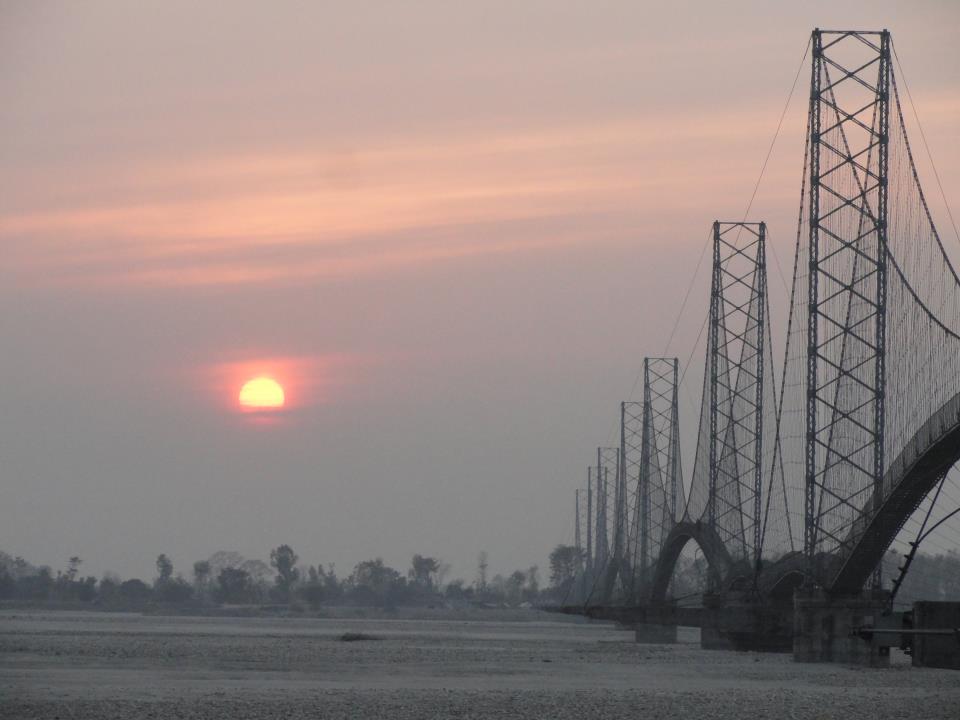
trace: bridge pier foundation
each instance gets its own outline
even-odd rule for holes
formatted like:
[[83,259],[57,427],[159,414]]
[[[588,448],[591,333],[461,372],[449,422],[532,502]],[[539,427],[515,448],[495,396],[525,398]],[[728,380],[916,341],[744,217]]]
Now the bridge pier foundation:
[[677,642],[678,638],[678,632],[677,625],[668,625],[645,623],[639,623],[634,626],[635,638],[635,642],[643,644],[673,644]]
[[732,592],[723,596],[707,594],[703,597],[704,609],[701,627],[701,647],[705,649],[768,652],[790,652],[792,648],[793,611],[791,606],[764,601],[752,592]]
[[854,633],[854,629],[875,624],[882,614],[887,593],[880,591],[873,591],[854,596],[831,596],[818,589],[797,589],[794,599],[794,622],[793,657],[795,662],[832,662],[873,667],[889,667],[889,647],[874,641],[865,639]]
[[729,650],[733,647],[725,631],[727,624],[723,615],[724,600],[720,595],[712,593],[705,593],[702,598],[703,608],[701,625],[700,642],[702,649],[719,650]]

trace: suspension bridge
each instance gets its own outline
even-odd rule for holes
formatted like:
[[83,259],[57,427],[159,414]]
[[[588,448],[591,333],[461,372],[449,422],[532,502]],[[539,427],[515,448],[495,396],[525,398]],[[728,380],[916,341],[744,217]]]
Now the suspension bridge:
[[[576,499],[576,543],[583,559],[566,610],[619,620],[637,628],[637,639],[664,640],[678,624],[696,624],[719,645],[792,650],[798,659],[828,659],[827,645],[862,620],[888,612],[893,597],[880,576],[881,560],[905,525],[927,512],[917,537],[924,533],[933,506],[945,507],[947,474],[960,457],[960,281],[934,224],[906,130],[889,31],[814,31],[810,40],[810,97],[785,346],[776,367],[767,284],[767,225],[762,221],[716,221],[712,229],[712,269],[701,399],[693,464],[688,477],[682,471],[678,358],[648,357],[643,362],[642,399],[620,403],[620,447],[599,447]],[[679,556],[691,541],[706,560],[707,586],[699,607],[687,608],[670,596]],[[900,587],[909,559],[891,587]],[[835,637],[824,639],[827,625]]]

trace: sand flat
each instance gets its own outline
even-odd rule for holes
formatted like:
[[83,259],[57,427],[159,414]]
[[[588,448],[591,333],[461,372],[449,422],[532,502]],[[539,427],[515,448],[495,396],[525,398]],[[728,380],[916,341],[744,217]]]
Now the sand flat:
[[[888,670],[793,664],[788,656],[700,650],[694,630],[682,634],[678,645],[637,645],[630,634],[607,624],[556,622],[546,615],[530,613],[531,621],[470,620],[156,617],[127,614],[8,611],[0,613],[0,717],[7,718],[592,718],[741,718],[748,712],[753,718],[960,718],[960,672],[912,668],[902,657]],[[363,633],[374,640],[343,642],[345,632]]]

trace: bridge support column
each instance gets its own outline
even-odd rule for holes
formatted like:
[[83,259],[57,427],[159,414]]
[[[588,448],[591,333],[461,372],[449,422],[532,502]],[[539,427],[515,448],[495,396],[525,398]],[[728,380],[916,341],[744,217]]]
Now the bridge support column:
[[711,593],[705,593],[702,598],[703,608],[701,627],[701,648],[715,650],[731,650],[733,646],[725,631],[725,623],[723,617],[723,598],[719,595]]
[[634,626],[635,636],[635,642],[643,644],[672,644],[677,643],[678,637],[677,625],[666,625],[646,623],[639,623]]
[[855,628],[876,624],[883,611],[886,593],[881,591],[873,591],[854,596],[831,596],[820,590],[798,589],[794,598],[794,623],[793,656],[795,662],[832,662],[873,667],[889,667],[889,648],[875,641],[865,640],[853,632]]
[[701,626],[701,648],[707,649],[766,652],[790,652],[792,648],[793,612],[791,606],[764,600],[749,592],[731,592],[724,596],[704,595],[704,607]]
[[644,644],[673,644],[677,642],[678,636],[678,609],[673,604],[647,606],[641,622],[634,623],[635,641]]
[[918,634],[912,637],[912,664],[916,667],[932,667],[960,669],[960,602],[943,602],[922,601],[913,603],[912,623],[915,629],[929,633],[940,632],[944,634]]

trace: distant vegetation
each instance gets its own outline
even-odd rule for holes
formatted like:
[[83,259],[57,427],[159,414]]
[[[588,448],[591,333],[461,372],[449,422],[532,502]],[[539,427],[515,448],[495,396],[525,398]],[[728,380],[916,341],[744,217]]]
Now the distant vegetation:
[[[269,563],[222,551],[192,564],[188,577],[178,571],[166,553],[156,557],[156,574],[149,582],[136,578],[124,579],[109,573],[100,578],[81,574],[83,562],[79,556],[70,557],[63,569],[55,571],[0,552],[0,604],[87,607],[111,610],[135,610],[176,608],[200,610],[222,606],[254,606],[277,605],[305,611],[337,606],[393,608],[403,606],[436,607],[463,607],[470,606],[517,607],[562,604],[571,596],[581,559],[575,547],[558,544],[550,555],[548,583],[542,587],[538,566],[489,577],[487,553],[479,553],[475,580],[446,579],[450,568],[436,557],[415,554],[405,572],[387,566],[380,557],[358,563],[347,577],[339,578],[333,565],[305,564],[288,544],[272,549]],[[941,555],[918,554],[896,599],[901,606],[920,600],[960,599],[960,553],[952,551]],[[691,560],[681,559],[673,580],[672,594],[679,599],[698,594],[704,588],[707,570],[702,557]],[[899,558],[891,551],[883,564],[886,587],[895,575]]]
[[[156,575],[147,582],[138,578],[124,579],[109,573],[100,578],[82,575],[82,558],[70,557],[64,569],[55,571],[47,566],[35,566],[23,559],[0,552],[0,603],[63,606],[87,606],[111,610],[139,610],[162,607],[193,609],[222,606],[281,605],[303,610],[316,610],[326,606],[357,606],[389,608],[403,606],[520,606],[556,602],[562,587],[541,587],[537,566],[487,579],[487,553],[480,553],[476,579],[469,583],[462,579],[446,580],[450,567],[435,557],[415,554],[405,572],[386,565],[380,557],[358,563],[347,577],[339,577],[333,565],[304,564],[290,545],[281,545],[270,552],[270,563],[246,558],[235,552],[218,552],[206,559],[194,562],[186,575],[163,553],[156,558]],[[551,576],[562,584],[567,580],[566,570]]]

